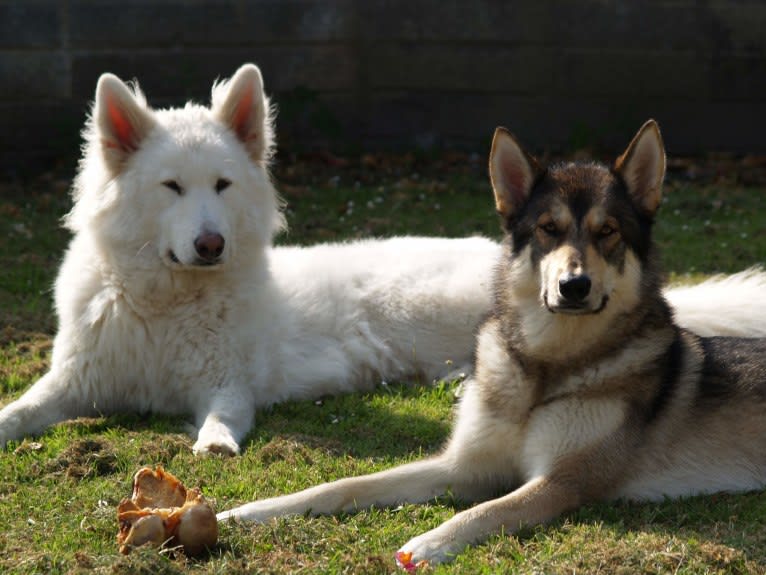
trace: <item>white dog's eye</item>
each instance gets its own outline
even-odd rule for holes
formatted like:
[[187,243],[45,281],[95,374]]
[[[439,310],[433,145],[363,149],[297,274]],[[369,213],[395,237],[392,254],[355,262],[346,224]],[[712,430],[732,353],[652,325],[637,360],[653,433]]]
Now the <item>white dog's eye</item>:
[[168,180],[163,182],[162,181],[162,185],[171,190],[175,192],[179,195],[182,195],[183,191],[183,190],[179,184],[174,180]]
[[230,186],[231,182],[230,180],[223,178],[219,178],[216,182],[215,187],[215,191],[220,194],[221,192]]

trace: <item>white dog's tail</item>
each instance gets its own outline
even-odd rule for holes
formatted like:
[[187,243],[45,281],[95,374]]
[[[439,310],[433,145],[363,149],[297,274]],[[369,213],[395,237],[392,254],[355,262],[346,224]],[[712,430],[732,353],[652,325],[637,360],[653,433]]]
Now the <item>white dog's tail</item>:
[[721,335],[747,337],[766,337],[766,272],[757,266],[731,275],[717,275],[697,285],[670,287],[665,290],[665,296],[674,309],[676,321],[682,326],[701,336]]

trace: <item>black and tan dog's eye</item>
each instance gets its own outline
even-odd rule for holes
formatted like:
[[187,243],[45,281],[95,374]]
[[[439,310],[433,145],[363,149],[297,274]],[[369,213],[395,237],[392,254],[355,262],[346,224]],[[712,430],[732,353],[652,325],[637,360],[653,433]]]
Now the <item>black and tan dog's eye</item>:
[[599,236],[603,238],[610,236],[616,232],[617,231],[615,227],[609,224],[605,224],[600,228],[599,232]]
[[215,191],[219,194],[231,185],[231,181],[225,178],[219,178],[216,182],[215,187]]
[[543,231],[550,235],[555,236],[559,234],[559,230],[554,222],[550,221],[539,226]]

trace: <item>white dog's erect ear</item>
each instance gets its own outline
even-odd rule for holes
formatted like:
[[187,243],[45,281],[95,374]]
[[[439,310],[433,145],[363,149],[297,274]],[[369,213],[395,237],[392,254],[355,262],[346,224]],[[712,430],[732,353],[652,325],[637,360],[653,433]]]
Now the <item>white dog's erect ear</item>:
[[106,73],[101,75],[97,84],[93,117],[104,156],[109,168],[115,171],[119,170],[127,158],[139,148],[142,141],[154,125],[154,120],[142,94],[136,87],[134,92],[113,74]]
[[253,160],[260,161],[268,160],[272,144],[272,134],[269,104],[264,92],[262,76],[258,67],[253,64],[245,64],[239,68],[231,79],[213,86],[212,101],[213,112],[219,121],[230,127],[245,147]]
[[638,206],[649,215],[653,216],[660,204],[662,193],[662,183],[665,175],[666,159],[663,142],[657,123],[653,120],[648,120],[641,128],[631,142],[626,150],[615,162],[614,170],[621,175],[631,196]]
[[490,177],[494,193],[497,212],[506,219],[512,217],[527,200],[539,170],[536,160],[523,149],[511,133],[503,127],[498,127],[495,132],[490,153],[489,168]]

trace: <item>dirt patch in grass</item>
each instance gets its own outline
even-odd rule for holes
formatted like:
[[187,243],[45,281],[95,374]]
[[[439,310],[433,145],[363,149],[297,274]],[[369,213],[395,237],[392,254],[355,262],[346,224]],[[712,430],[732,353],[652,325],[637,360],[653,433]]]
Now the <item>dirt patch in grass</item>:
[[763,572],[763,567],[758,568],[753,562],[748,560],[744,552],[740,550],[721,544],[705,541],[700,544],[699,552],[705,562],[715,566],[725,572],[755,573],[759,572]]
[[4,348],[15,344],[17,353],[41,354],[49,352],[52,347],[52,339],[50,334],[33,329],[25,329],[24,326],[6,324],[1,314],[0,316],[0,323],[3,327],[0,330],[0,348]]
[[165,551],[161,551],[148,547],[135,549],[129,556],[91,558],[87,561],[82,561],[78,566],[82,569],[82,573],[105,575],[178,575],[189,572],[190,562],[183,554],[175,554],[171,556]]
[[192,441],[188,436],[177,434],[169,435],[163,434],[147,441],[145,434],[142,436],[136,433],[136,438],[140,443],[139,451],[140,457],[140,461],[147,461],[154,465],[160,464],[167,467],[177,455],[182,454],[190,453],[192,448]]
[[330,455],[336,456],[344,452],[342,443],[336,440],[301,434],[290,434],[288,435],[275,437],[260,449],[258,453],[258,459],[265,464],[273,463],[279,461],[284,461],[291,464],[296,463],[312,465],[314,461],[312,451],[317,450]]
[[0,329],[0,388],[9,391],[16,391],[37,379],[48,370],[52,339],[49,335],[35,331],[22,330],[9,326]]
[[77,440],[65,449],[57,456],[46,464],[45,471],[50,474],[63,475],[69,478],[79,479],[112,474],[118,472],[118,464],[117,451],[109,440],[97,439],[85,439]]

